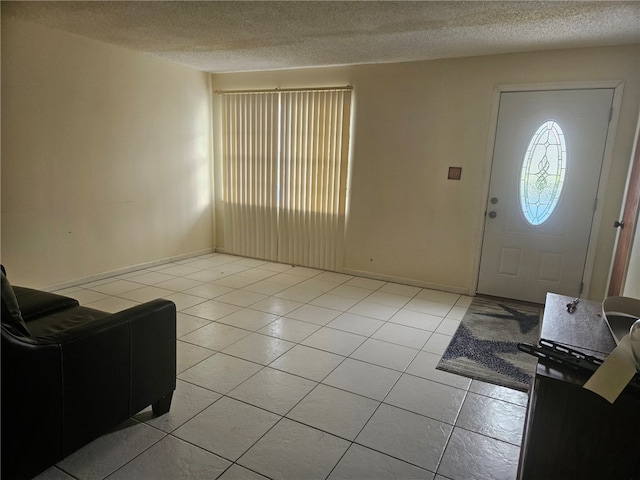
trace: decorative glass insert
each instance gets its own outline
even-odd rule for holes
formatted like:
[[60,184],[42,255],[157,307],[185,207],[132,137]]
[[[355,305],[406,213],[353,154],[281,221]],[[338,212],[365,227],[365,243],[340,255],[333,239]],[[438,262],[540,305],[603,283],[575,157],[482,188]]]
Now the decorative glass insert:
[[557,204],[563,188],[566,170],[566,146],[563,132],[559,124],[552,120],[546,120],[536,131],[531,139],[523,160],[520,181],[520,205],[525,218],[531,225],[540,225],[550,218]]

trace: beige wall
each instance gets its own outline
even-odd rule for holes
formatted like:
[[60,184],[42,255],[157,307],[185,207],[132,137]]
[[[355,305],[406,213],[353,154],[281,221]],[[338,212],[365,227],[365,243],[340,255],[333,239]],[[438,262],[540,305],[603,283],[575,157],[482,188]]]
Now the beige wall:
[[[596,299],[604,296],[615,234],[612,224],[619,212],[638,111],[640,84],[639,45],[467,58],[399,64],[282,71],[277,72],[212,75],[214,89],[287,88],[353,84],[354,88],[354,124],[352,170],[344,265],[347,271],[464,293],[472,292],[477,275],[484,209],[490,170],[490,157],[487,152],[495,87],[499,85],[623,80],[624,92],[604,202],[600,201],[601,223],[598,235],[589,297]],[[461,182],[446,180],[448,166],[463,167]],[[217,246],[223,247],[222,227],[218,226]]]
[[[2,19],[2,258],[15,282],[45,287],[137,265],[223,246],[222,225],[212,226],[209,76],[128,51],[24,23]],[[350,84],[354,85],[354,116],[349,213],[344,264],[348,271],[465,293],[472,291],[477,273],[479,249],[490,164],[487,153],[494,91],[496,85],[624,80],[624,94],[601,217],[590,296],[597,299],[604,295],[615,234],[611,224],[618,217],[638,111],[640,46],[627,46],[456,59],[425,62],[210,76],[215,89],[327,86]],[[446,181],[447,166],[463,166],[462,181]]]
[[211,188],[211,106],[208,74],[177,66],[139,54],[25,23],[2,18],[2,259],[15,283],[38,287],[61,284],[128,267],[214,248]]

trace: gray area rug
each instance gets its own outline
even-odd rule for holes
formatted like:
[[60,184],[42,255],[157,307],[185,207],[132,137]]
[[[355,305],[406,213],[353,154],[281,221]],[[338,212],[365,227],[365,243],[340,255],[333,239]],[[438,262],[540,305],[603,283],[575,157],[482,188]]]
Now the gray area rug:
[[478,380],[527,392],[531,385],[537,361],[535,357],[520,351],[517,347],[518,343],[538,344],[542,307],[536,305],[496,298],[477,296],[473,300],[454,336],[436,368],[445,371]]

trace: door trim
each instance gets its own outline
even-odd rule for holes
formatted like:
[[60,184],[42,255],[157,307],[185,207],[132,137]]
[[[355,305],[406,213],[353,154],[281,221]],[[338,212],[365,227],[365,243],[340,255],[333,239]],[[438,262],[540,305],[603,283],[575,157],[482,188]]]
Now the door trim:
[[507,92],[546,91],[555,90],[613,89],[612,113],[607,132],[607,138],[603,155],[602,169],[598,186],[598,196],[591,229],[582,281],[584,286],[580,297],[589,298],[591,282],[596,251],[596,242],[602,221],[603,206],[613,157],[613,150],[621,106],[624,82],[617,80],[609,81],[595,81],[571,82],[515,84],[495,85],[493,93],[487,143],[483,165],[482,183],[483,187],[482,197],[479,201],[476,213],[476,235],[474,259],[473,276],[470,288],[471,295],[476,295],[479,278],[482,247],[484,236],[486,207],[488,203],[491,174],[501,94]]
[[639,116],[628,172],[627,182],[625,188],[619,219],[625,222],[624,229],[617,230],[613,259],[610,271],[607,296],[620,296],[623,292],[627,276],[634,237],[638,220],[640,193],[640,116]]

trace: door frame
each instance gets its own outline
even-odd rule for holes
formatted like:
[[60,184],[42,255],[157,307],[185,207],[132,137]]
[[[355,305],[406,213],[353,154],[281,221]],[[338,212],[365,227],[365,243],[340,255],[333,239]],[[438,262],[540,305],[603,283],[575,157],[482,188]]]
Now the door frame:
[[638,214],[640,209],[640,116],[639,115],[627,178],[619,220],[624,222],[624,226],[617,229],[614,254],[609,276],[607,296],[618,296],[622,295],[627,277],[637,223],[639,219]]
[[613,150],[621,106],[624,82],[618,80],[604,81],[566,82],[546,83],[512,84],[495,85],[493,92],[490,121],[488,131],[488,139],[484,158],[482,179],[483,193],[476,212],[477,221],[475,231],[477,232],[474,257],[474,274],[470,291],[472,295],[476,295],[479,279],[482,247],[484,239],[485,218],[490,192],[490,184],[501,93],[512,92],[600,89],[605,88],[614,90],[611,119],[609,123],[598,190],[596,206],[589,238],[584,271],[582,281],[584,286],[580,297],[589,298],[590,289],[596,250],[596,240],[601,227],[604,202],[613,156]]

